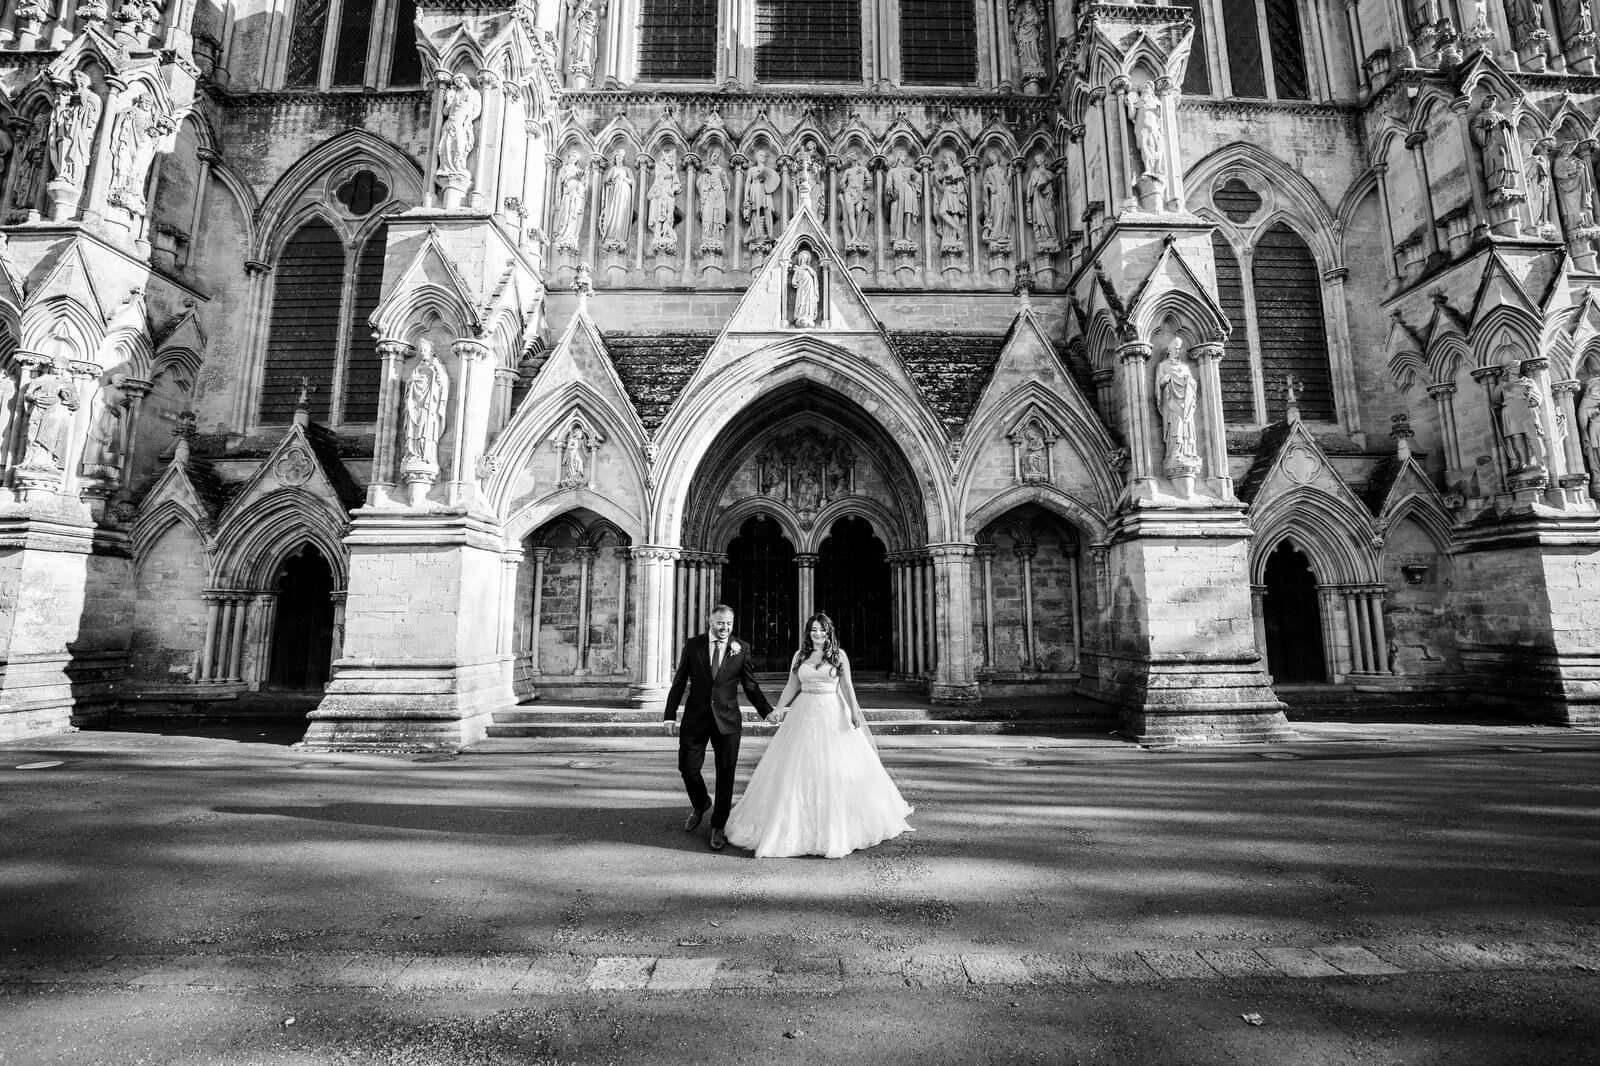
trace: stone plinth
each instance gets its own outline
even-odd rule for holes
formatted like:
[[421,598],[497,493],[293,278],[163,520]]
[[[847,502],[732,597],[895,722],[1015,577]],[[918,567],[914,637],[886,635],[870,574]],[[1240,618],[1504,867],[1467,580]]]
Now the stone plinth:
[[376,750],[454,748],[482,739],[492,712],[514,705],[509,656],[498,651],[503,548],[496,528],[462,511],[439,511],[415,514],[359,510],[347,542],[351,555],[343,650],[321,703],[309,716],[306,747]]
[[103,724],[116,702],[117,686],[126,668],[132,615],[130,561],[122,538],[81,525],[26,519],[0,525],[0,603],[7,606],[0,614],[0,740],[64,732],[76,726]]
[[1123,731],[1143,744],[1240,743],[1289,739],[1292,734],[1256,644],[1248,572],[1248,531],[1237,509],[1140,512],[1125,517],[1108,555],[1109,621],[1094,695],[1121,705]]

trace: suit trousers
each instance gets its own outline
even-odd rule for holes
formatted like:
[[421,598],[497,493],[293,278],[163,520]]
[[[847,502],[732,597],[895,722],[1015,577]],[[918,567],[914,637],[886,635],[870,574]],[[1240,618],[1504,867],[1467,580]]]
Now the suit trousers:
[[[685,721],[680,728],[679,767],[690,800],[695,809],[703,810],[708,806],[712,807],[710,826],[724,829],[730,813],[741,738],[740,732],[722,733],[717,727],[713,716],[708,713],[691,721]],[[703,779],[702,770],[708,740],[714,752],[715,792],[714,802]]]

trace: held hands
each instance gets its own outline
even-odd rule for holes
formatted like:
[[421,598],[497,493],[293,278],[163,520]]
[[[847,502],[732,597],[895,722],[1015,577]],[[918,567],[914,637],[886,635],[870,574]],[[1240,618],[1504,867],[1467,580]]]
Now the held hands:
[[768,719],[772,724],[777,725],[782,723],[786,719],[788,707],[784,706],[775,708],[769,715]]

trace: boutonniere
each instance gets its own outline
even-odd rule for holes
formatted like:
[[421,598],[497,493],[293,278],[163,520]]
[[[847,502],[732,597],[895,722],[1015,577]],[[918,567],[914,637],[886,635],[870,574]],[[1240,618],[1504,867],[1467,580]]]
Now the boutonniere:
[[731,655],[735,655],[740,654],[742,648],[737,639],[729,642],[729,651]]

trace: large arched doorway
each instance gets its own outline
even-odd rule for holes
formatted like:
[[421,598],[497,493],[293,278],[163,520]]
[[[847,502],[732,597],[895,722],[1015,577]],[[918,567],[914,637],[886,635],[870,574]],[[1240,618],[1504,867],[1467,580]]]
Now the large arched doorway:
[[1306,557],[1289,542],[1284,540],[1268,557],[1265,568],[1265,592],[1263,612],[1268,668],[1277,683],[1314,683],[1327,681],[1320,606],[1316,577]]
[[865,518],[847,516],[834,522],[828,536],[819,545],[815,579],[814,606],[834,619],[842,646],[847,650],[855,673],[889,671],[892,661],[893,620],[891,610],[891,580],[885,545]]
[[334,635],[333,572],[318,549],[308,544],[286,559],[280,567],[274,585],[277,594],[275,616],[266,686],[277,691],[321,692],[329,679]]
[[751,643],[754,655],[753,666],[758,671],[787,671],[798,644],[797,585],[794,547],[775,521],[760,515],[747,519],[729,545],[723,575],[723,598],[736,612],[736,632],[744,634]]

